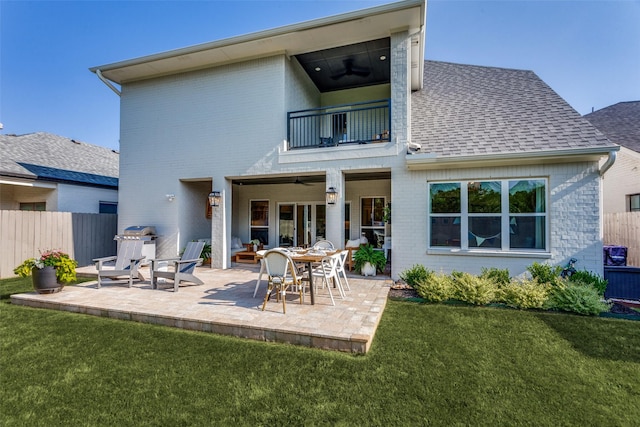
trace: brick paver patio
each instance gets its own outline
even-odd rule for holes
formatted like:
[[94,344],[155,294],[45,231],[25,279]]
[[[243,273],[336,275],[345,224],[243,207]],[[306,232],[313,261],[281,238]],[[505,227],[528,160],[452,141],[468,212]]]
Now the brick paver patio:
[[[349,275],[350,290],[343,301],[334,290],[336,306],[332,306],[326,289],[319,288],[316,297],[316,304],[312,306],[308,294],[301,306],[297,293],[287,294],[287,314],[282,314],[282,304],[271,298],[264,312],[260,310],[266,290],[265,276],[255,299],[253,295],[259,271],[258,266],[234,264],[233,269],[221,270],[200,267],[195,274],[206,283],[199,286],[181,286],[178,292],[174,293],[172,284],[160,285],[160,289],[152,290],[149,280],[137,283],[131,288],[121,283],[106,283],[98,290],[95,281],[65,287],[60,293],[44,295],[29,293],[10,296],[13,304],[60,310],[168,326],[266,341],[280,342],[318,348],[358,353],[366,353],[370,347],[387,300],[388,293],[392,282],[388,276],[365,278],[358,275]],[[95,274],[95,268],[91,266],[78,269],[79,275]],[[145,278],[149,279],[148,271],[142,270]]]

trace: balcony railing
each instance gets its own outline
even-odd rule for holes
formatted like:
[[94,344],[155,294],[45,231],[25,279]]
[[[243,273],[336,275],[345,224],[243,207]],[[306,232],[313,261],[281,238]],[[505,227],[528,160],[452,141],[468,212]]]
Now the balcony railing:
[[287,133],[288,149],[318,148],[348,144],[365,144],[387,142],[391,140],[390,127],[390,99],[332,106],[289,112],[287,116]]

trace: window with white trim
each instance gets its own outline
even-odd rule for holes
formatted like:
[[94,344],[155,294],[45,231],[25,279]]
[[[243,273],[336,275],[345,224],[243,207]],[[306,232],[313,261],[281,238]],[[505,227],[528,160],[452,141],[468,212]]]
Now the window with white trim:
[[507,251],[547,251],[548,214],[547,209],[547,180],[542,178],[533,179],[470,181],[429,183],[429,228],[429,248],[483,249]]
[[259,240],[261,244],[268,245],[269,243],[269,200],[250,200],[250,236],[251,240]]

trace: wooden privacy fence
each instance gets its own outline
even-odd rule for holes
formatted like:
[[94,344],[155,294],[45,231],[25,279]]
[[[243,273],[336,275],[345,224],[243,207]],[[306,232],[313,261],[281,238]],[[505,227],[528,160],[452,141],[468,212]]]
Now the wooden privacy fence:
[[625,212],[623,213],[608,213],[604,215],[604,245],[611,245],[624,246],[628,247],[627,265],[630,266],[640,267],[640,212]]
[[82,266],[91,265],[93,258],[116,255],[117,243],[113,239],[117,231],[117,215],[61,212],[40,212],[5,210],[0,210],[0,278],[14,277],[13,269],[27,258],[37,257],[41,251],[49,249],[58,249],[66,252]]

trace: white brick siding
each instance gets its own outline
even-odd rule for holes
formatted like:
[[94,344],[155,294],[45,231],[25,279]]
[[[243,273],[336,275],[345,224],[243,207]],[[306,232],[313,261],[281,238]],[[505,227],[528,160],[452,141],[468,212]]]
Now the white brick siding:
[[[575,163],[571,164],[492,168],[484,168],[435,171],[415,171],[399,170],[392,173],[393,213],[392,230],[394,275],[416,264],[422,264],[431,269],[448,273],[454,270],[480,273],[482,267],[508,268],[513,276],[522,274],[533,261],[564,265],[572,256],[578,259],[577,268],[584,268],[602,275],[602,244],[600,239],[599,202],[599,176],[596,163]],[[463,254],[453,252],[449,254],[429,254],[427,248],[427,215],[428,181],[444,181],[474,179],[516,179],[543,176],[549,180],[549,187],[550,251],[548,255],[530,256]]]

